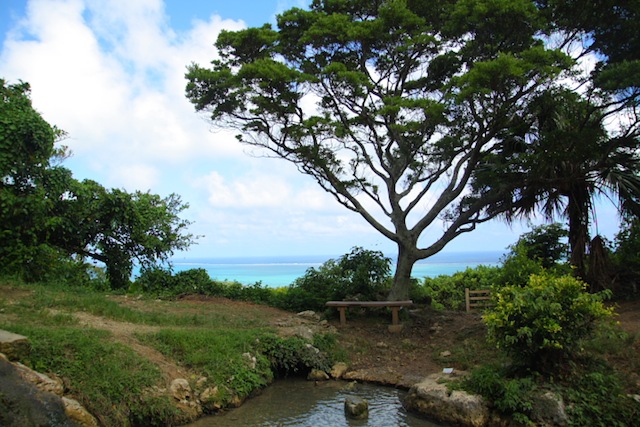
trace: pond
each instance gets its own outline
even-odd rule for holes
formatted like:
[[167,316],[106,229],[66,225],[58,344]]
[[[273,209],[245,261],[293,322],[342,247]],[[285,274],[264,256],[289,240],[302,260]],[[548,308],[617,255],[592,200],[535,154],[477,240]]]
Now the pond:
[[[440,425],[409,413],[402,408],[401,399],[406,392],[397,389],[369,384],[351,383],[339,381],[328,381],[316,383],[302,379],[288,379],[277,381],[265,389],[260,395],[245,402],[241,407],[222,414],[203,418],[188,426],[193,427],[344,427],[439,427]],[[369,419],[359,420],[348,420],[344,414],[344,401],[349,395],[366,399],[369,403]]]

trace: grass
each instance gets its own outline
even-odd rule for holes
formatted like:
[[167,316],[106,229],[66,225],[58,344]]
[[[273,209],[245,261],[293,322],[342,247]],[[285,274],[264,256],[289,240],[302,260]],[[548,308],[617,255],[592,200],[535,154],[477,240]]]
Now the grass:
[[[109,331],[94,329],[79,323],[72,313],[81,312],[134,325],[152,325],[156,332],[133,335],[139,342],[157,349],[188,371],[193,377],[186,378],[191,382],[203,376],[208,378],[205,386],[218,387],[222,404],[228,403],[233,396],[243,397],[269,383],[273,377],[269,360],[257,351],[257,338],[269,335],[273,332],[263,311],[253,310],[249,304],[246,310],[238,310],[220,304],[127,298],[92,290],[56,285],[25,285],[0,281],[0,328],[27,336],[32,348],[30,354],[20,362],[40,372],[52,374],[62,379],[68,392],[92,413],[97,415],[101,424],[108,426],[137,425],[167,425],[184,421],[169,397],[152,392],[168,386],[159,368],[119,341]],[[242,353],[251,353],[256,359],[256,369],[251,369]]]

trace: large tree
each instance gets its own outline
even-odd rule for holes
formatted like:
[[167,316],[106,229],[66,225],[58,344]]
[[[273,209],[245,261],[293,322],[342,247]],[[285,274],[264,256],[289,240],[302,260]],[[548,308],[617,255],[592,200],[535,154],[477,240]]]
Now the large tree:
[[63,138],[64,132],[46,122],[33,107],[30,98],[30,87],[28,83],[9,84],[0,78],[0,273],[21,274],[29,278],[40,276],[46,271],[50,256],[55,256],[55,252],[46,243],[46,237],[49,233],[52,219],[52,206],[70,178],[70,172],[56,164],[65,154],[65,148],[55,144]]
[[480,200],[466,197],[475,169],[494,149],[502,133],[513,126],[521,110],[572,64],[565,54],[546,47],[540,36],[547,31],[545,18],[530,0],[471,0],[449,1],[370,0],[314,0],[308,10],[294,8],[277,17],[277,30],[268,25],[236,32],[221,32],[216,44],[220,55],[209,68],[193,64],[188,69],[187,95],[198,111],[206,111],[214,125],[239,129],[239,140],[292,162],[344,206],[360,215],[374,228],[398,245],[397,267],[390,299],[407,299],[411,273],[414,263],[441,251],[450,240],[503,212],[484,209],[501,195],[488,192]]
[[26,280],[46,280],[66,258],[77,255],[105,263],[111,287],[120,288],[127,286],[134,261],[146,265],[165,262],[174,250],[186,249],[193,241],[193,236],[184,232],[189,223],[178,216],[188,206],[174,193],[165,198],[146,192],[129,193],[118,189],[107,190],[95,181],[77,182],[69,170],[58,164],[67,154],[65,147],[56,145],[64,135],[62,131],[47,123],[33,107],[30,98],[30,89],[27,83],[9,84],[0,79],[0,273],[21,275]]

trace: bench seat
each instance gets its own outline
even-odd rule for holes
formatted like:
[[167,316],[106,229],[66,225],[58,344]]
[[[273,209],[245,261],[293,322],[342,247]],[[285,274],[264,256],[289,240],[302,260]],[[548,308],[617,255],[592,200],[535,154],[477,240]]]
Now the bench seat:
[[328,301],[325,305],[328,307],[334,307],[339,310],[341,326],[346,324],[346,309],[349,307],[389,307],[392,311],[392,325],[396,325],[399,324],[399,319],[398,312],[401,307],[411,306],[414,303],[410,300],[403,301]]

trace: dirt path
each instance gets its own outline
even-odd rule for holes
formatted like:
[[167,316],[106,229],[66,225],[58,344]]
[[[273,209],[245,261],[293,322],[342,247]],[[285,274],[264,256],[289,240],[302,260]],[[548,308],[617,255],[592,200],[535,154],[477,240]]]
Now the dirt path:
[[151,333],[159,331],[162,328],[155,326],[143,325],[117,321],[97,316],[84,312],[76,312],[72,315],[83,325],[92,328],[108,331],[113,335],[114,340],[127,346],[137,353],[143,358],[158,366],[162,373],[168,387],[173,379],[180,378],[188,378],[188,372],[184,369],[155,349],[139,342],[134,334],[137,333]]

